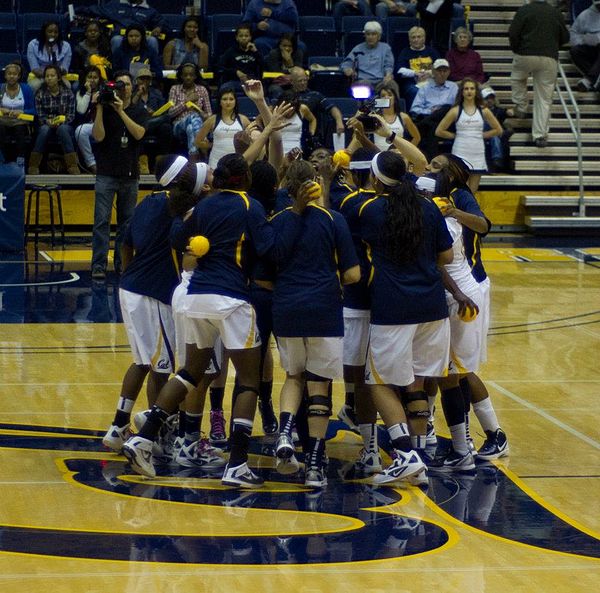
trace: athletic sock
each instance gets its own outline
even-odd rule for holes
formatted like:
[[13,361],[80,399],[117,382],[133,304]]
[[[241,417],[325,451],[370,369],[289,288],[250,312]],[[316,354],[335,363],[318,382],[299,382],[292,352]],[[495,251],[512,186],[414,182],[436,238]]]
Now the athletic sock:
[[405,423],[399,423],[388,427],[388,433],[392,444],[394,448],[404,452],[408,452],[412,450],[412,446],[407,424]]
[[231,450],[229,462],[229,467],[235,467],[247,462],[249,445],[251,433],[252,433],[253,421],[245,418],[235,418],[232,423],[232,432],[230,438]]
[[209,392],[211,410],[215,411],[216,410],[223,410],[224,391],[225,391],[224,387],[210,387]]
[[291,413],[287,412],[280,412],[280,433],[285,434],[291,438],[292,434],[293,426],[294,428],[295,415]]
[[466,430],[466,426],[464,422],[462,422],[456,425],[449,426],[450,434],[451,432],[452,445],[455,452],[460,455],[465,455],[469,452],[469,448],[467,442]]
[[323,464],[323,455],[325,448],[325,439],[317,438],[313,437],[309,437],[309,450],[308,461],[305,466],[309,468],[321,468]]
[[259,401],[264,402],[270,402],[272,398],[272,394],[273,380],[269,381],[260,381],[259,390]]
[[185,410],[180,409],[179,411],[178,420],[178,424],[177,437],[181,438],[185,438],[186,418],[186,414]]
[[413,449],[420,450],[424,450],[426,446],[426,436],[424,435],[411,435],[410,440],[411,438],[411,444]]
[[162,426],[170,415],[167,411],[155,405],[151,409],[146,421],[137,436],[153,441],[155,440]]
[[192,414],[188,412],[184,412],[184,432],[185,444],[188,445],[194,442],[199,440],[200,436],[200,425],[202,414]]
[[345,404],[349,406],[354,409],[355,403],[355,384],[347,382],[345,384]]
[[429,418],[429,422],[433,422],[434,418],[435,408],[436,396],[428,396],[428,401],[429,413],[430,417]]
[[464,402],[461,388],[457,386],[445,389],[442,390],[441,397],[442,406],[447,425],[450,426],[456,425],[464,422],[465,415],[464,408]]
[[372,423],[365,423],[363,424],[359,424],[359,429],[363,442],[363,446],[366,451],[370,453],[374,453],[378,451],[377,434],[377,429],[376,424]]
[[131,412],[135,403],[135,399],[130,399],[124,396],[119,397],[115,416],[112,424],[120,428],[125,426],[130,423]]
[[500,428],[495,411],[492,404],[490,396],[487,398],[473,404],[473,410],[484,431],[490,431],[494,432]]

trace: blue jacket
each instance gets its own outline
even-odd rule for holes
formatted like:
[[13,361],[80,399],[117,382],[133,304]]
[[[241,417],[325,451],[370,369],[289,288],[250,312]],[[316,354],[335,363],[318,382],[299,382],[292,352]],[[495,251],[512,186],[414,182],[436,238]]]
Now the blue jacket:
[[[31,88],[28,84],[24,83],[20,83],[20,87],[23,93],[24,102],[24,106],[23,113],[36,116],[35,100],[33,92]],[[2,84],[0,87],[0,106],[2,101],[2,97],[5,93],[6,85]]]
[[[284,33],[294,33],[297,29],[299,25],[299,20],[297,8],[293,0],[281,0],[281,4],[273,4],[260,0],[250,0],[242,21],[251,23],[254,34],[274,38],[278,38]],[[269,28],[265,32],[257,28],[257,24],[263,20],[267,20],[269,24]],[[272,12],[271,16],[266,19],[261,14],[262,8],[269,8]]]
[[[113,0],[100,6],[96,6],[82,7],[78,8],[78,13],[99,18],[108,20],[114,24],[119,28],[126,28],[131,25],[143,26],[148,32],[159,26],[163,30],[168,28],[166,21],[158,11],[148,6],[146,1],[139,5],[132,5],[128,2],[124,2],[120,0]],[[116,33],[120,33],[117,29]]]

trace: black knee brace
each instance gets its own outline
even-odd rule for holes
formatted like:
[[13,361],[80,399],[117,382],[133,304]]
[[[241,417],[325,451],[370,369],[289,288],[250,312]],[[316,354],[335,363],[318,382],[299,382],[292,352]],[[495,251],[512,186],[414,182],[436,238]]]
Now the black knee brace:
[[330,378],[323,377],[313,373],[309,371],[305,371],[304,376],[305,374],[305,379],[306,381],[315,382],[331,382]]
[[[402,402],[405,408],[407,416],[410,418],[424,418],[429,419],[428,397],[424,391],[418,391],[414,392],[404,391],[402,394]],[[424,410],[419,409],[415,409],[415,404],[422,401],[425,408]]]
[[185,368],[183,368],[176,372],[175,378],[181,383],[185,386],[188,392],[192,390],[198,386],[199,381],[194,378]]
[[243,392],[251,392],[258,396],[259,392],[257,388],[249,386],[243,385],[237,385],[236,383],[236,395],[238,395]]
[[332,410],[332,399],[328,396],[318,395],[310,396],[309,394],[308,401],[308,417],[324,416],[328,417],[331,416]]

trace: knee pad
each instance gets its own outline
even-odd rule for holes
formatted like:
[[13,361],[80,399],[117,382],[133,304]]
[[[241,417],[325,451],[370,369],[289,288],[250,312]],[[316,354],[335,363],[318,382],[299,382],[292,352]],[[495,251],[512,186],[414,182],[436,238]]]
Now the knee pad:
[[194,378],[186,369],[181,369],[176,373],[174,378],[184,385],[188,392],[192,391],[194,389],[198,386],[199,381]]
[[[408,417],[416,419],[422,418],[429,419],[430,413],[429,415],[428,399],[426,393],[423,391],[412,392],[404,391],[402,394],[402,401]],[[422,401],[421,405],[417,404]],[[423,407],[426,409],[418,409]]]
[[235,388],[236,394],[236,396],[243,392],[251,392],[256,395],[258,396],[259,394],[259,390],[251,386],[241,385],[237,385],[237,383]]
[[323,417],[323,416],[327,417],[331,416],[332,410],[332,401],[331,397],[327,396],[320,395],[308,396],[308,416],[316,417],[319,416]]

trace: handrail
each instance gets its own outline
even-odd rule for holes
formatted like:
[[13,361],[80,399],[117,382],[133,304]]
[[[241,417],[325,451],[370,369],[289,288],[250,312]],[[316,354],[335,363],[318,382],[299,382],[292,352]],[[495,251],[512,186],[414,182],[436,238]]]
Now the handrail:
[[576,142],[577,150],[579,185],[578,217],[586,217],[586,209],[584,195],[583,168],[582,140],[581,133],[581,129],[580,110],[576,102],[562,65],[558,62],[558,70],[566,91],[575,113],[575,121],[574,123],[560,88],[559,81],[557,78],[556,88],[563,110],[569,123]]

